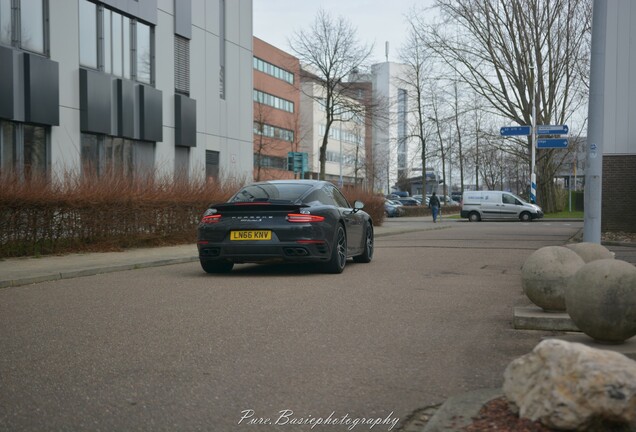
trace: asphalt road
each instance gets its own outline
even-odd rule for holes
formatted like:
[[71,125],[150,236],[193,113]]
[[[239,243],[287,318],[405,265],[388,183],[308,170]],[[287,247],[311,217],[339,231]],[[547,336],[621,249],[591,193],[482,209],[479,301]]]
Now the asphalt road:
[[[530,351],[545,334],[511,329],[513,306],[528,303],[521,290],[520,267],[527,256],[541,246],[563,244],[578,231],[582,223],[448,222],[437,225],[439,229],[377,238],[374,260],[369,264],[348,263],[343,275],[314,273],[310,267],[238,265],[230,275],[208,276],[194,263],[120,272],[0,290],[0,431],[255,431],[324,431],[369,430],[376,418],[373,430],[397,430],[394,421],[402,421],[417,408],[445,401],[448,396],[471,390],[500,386],[504,369],[511,360]],[[312,429],[312,422],[331,421]]]

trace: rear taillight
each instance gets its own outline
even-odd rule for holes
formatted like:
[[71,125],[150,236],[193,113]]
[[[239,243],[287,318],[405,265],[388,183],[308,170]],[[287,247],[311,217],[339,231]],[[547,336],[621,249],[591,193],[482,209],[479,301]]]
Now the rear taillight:
[[211,224],[218,223],[221,219],[222,216],[219,214],[214,214],[210,215],[204,215],[201,221],[201,223],[206,224]]
[[323,222],[325,218],[322,216],[307,214],[297,214],[293,213],[287,215],[287,221],[293,223],[308,223]]

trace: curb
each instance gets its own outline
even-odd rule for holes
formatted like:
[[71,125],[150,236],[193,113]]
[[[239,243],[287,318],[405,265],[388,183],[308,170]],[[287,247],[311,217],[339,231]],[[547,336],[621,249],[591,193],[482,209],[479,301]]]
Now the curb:
[[132,270],[138,269],[193,262],[199,259],[197,255],[192,257],[187,257],[168,259],[161,259],[150,261],[119,265],[108,265],[58,273],[53,273],[45,275],[8,280],[0,280],[0,288],[4,288],[15,287],[56,280],[69,279],[100,274]]

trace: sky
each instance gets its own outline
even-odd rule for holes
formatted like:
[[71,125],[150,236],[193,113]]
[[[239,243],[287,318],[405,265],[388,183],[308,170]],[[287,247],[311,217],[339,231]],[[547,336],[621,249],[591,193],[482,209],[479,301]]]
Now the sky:
[[405,24],[406,16],[414,5],[422,6],[431,4],[431,0],[306,0],[253,0],[253,35],[284,51],[291,52],[288,41],[295,31],[309,28],[314,21],[318,10],[322,9],[328,12],[334,17],[343,16],[357,29],[357,35],[360,42],[375,45],[371,57],[372,63],[385,61],[385,41],[389,41],[389,61],[399,61],[398,50],[405,40],[407,32]]

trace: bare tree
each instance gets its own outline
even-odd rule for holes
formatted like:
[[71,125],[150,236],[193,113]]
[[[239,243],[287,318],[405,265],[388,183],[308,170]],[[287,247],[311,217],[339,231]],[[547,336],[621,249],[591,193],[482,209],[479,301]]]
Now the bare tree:
[[305,77],[319,84],[322,88],[322,94],[307,95],[325,105],[326,120],[325,129],[320,149],[320,180],[325,178],[326,153],[330,129],[333,123],[358,112],[364,109],[359,103],[352,103],[350,84],[347,80],[351,73],[358,71],[371,54],[372,46],[364,45],[358,42],[355,28],[343,17],[334,18],[324,10],[319,10],[314,22],[309,29],[295,32],[290,42],[291,49],[299,59],[303,65],[312,72]]
[[420,24],[416,19],[418,15],[412,13],[408,21],[409,31],[407,39],[400,51],[400,59],[406,66],[405,75],[399,78],[399,84],[405,88],[413,100],[410,111],[411,127],[408,138],[413,138],[417,141],[417,145],[421,162],[423,195],[426,195],[426,172],[428,153],[428,140],[432,132],[431,124],[428,120],[426,101],[428,94],[427,89],[431,89],[429,84],[432,68],[432,64],[425,50],[426,45],[424,35],[420,30]]
[[[584,102],[586,94],[585,77],[577,66],[581,60],[589,57],[589,44],[590,0],[436,0],[436,4],[445,19],[444,25],[427,26],[430,49],[483,99],[488,111],[518,124],[531,124],[532,108],[533,69],[536,73],[538,91],[535,99],[538,124],[562,124],[567,122]],[[539,150],[537,162],[539,185],[538,195],[544,208],[549,212],[556,207],[556,190],[551,180],[559,166],[551,150]],[[525,148],[523,155],[529,165],[530,139],[522,143]]]

